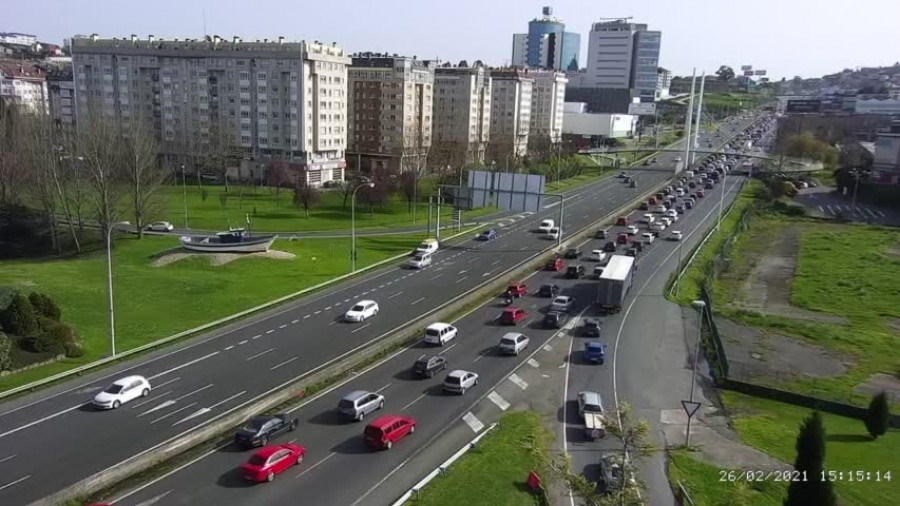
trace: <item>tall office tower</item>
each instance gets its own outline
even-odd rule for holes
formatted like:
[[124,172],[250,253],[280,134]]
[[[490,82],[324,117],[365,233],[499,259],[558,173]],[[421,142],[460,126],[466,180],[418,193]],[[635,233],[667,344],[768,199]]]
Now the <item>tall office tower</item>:
[[513,66],[553,69],[558,70],[578,70],[581,41],[580,34],[565,31],[565,25],[562,20],[552,17],[552,7],[543,7],[543,17],[530,20],[527,34],[513,34],[512,61]]

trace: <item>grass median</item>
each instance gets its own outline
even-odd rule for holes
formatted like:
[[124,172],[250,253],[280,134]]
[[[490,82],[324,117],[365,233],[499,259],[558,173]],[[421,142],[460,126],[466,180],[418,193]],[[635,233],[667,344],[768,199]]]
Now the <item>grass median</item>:
[[678,483],[684,486],[695,506],[739,506],[743,505],[764,506],[781,506],[787,489],[786,483],[769,481],[729,481],[722,478],[722,471],[734,471],[721,469],[693,458],[687,449],[669,451],[667,471],[672,488],[677,492]]
[[529,411],[509,413],[503,416],[498,427],[449,468],[445,474],[437,477],[416,497],[406,502],[406,506],[448,506],[471,505],[533,506],[541,504],[539,497],[527,489],[526,480],[529,472],[538,469],[540,464],[527,448],[531,445],[538,445],[545,452],[550,436],[542,426],[539,415]]

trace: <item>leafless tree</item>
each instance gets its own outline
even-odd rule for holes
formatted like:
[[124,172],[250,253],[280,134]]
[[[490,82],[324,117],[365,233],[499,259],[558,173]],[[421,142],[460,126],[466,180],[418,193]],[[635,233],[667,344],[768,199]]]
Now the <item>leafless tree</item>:
[[10,204],[18,202],[25,174],[21,161],[21,149],[19,145],[21,137],[15,134],[19,116],[15,108],[0,101],[0,204]]
[[34,200],[39,203],[46,223],[49,228],[53,252],[58,254],[60,250],[58,239],[57,207],[58,203],[53,174],[57,173],[59,152],[54,147],[54,142],[51,125],[45,118],[29,114],[20,116],[14,135],[17,137],[18,161],[25,170],[29,192]]
[[295,175],[294,194],[293,198],[295,205],[304,209],[307,220],[309,217],[309,209],[319,202],[321,196],[317,188],[308,182],[306,171],[297,171]]
[[127,191],[127,185],[123,167],[126,163],[121,144],[122,137],[116,123],[112,119],[104,117],[101,113],[94,111],[85,114],[79,118],[75,142],[77,155],[81,157],[89,185],[88,197],[96,211],[97,219],[105,237],[118,215],[117,205]]
[[138,229],[138,238],[143,238],[144,225],[155,195],[169,176],[159,163],[158,148],[153,135],[143,123],[137,123],[122,140],[123,175],[127,184],[127,192],[132,208],[134,219],[134,226]]

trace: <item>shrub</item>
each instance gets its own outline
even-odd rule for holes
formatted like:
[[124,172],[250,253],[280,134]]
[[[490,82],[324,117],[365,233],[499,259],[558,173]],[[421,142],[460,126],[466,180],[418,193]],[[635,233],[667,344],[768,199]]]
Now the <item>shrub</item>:
[[890,413],[886,393],[881,391],[872,398],[864,421],[867,431],[873,439],[877,439],[881,435],[885,434],[888,428]]
[[37,353],[43,353],[60,349],[59,345],[49,333],[42,332],[38,332],[25,338],[20,341],[21,347],[27,351]]
[[49,296],[35,292],[33,292],[29,295],[29,299],[34,309],[35,313],[57,321],[61,321],[61,310],[59,307]]
[[37,320],[40,329],[40,333],[45,334],[51,341],[60,346],[64,345],[71,342],[76,342],[77,338],[71,327],[64,323],[53,320],[43,316],[38,316]]
[[0,315],[0,322],[7,332],[21,336],[28,336],[37,332],[38,326],[35,317],[35,312],[33,307],[28,298],[18,293],[13,298],[11,303]]
[[84,355],[85,351],[82,343],[78,341],[64,343],[64,348],[66,357],[73,358],[78,358]]
[[0,371],[11,369],[12,363],[11,353],[12,343],[11,339],[2,332],[0,332]]

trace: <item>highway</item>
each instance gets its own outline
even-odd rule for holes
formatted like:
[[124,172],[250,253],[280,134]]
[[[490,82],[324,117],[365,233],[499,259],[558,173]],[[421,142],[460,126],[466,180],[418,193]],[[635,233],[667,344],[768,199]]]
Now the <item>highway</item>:
[[[501,239],[484,244],[467,240],[436,253],[434,266],[416,272],[393,265],[221,330],[0,405],[0,504],[26,504],[110,467],[128,461],[171,438],[175,438],[305,374],[309,374],[393,332],[397,328],[477,286],[511,266],[551,246],[550,242],[530,233],[544,217],[555,218],[558,211],[551,200],[539,213],[506,219]],[[650,167],[633,170],[638,186],[631,190],[614,177],[570,191],[566,196],[564,230],[574,231],[611,212],[672,173],[667,169]],[[110,412],[95,411],[88,403],[94,394],[125,373],[145,375],[155,388],[149,397]],[[338,319],[353,302],[365,299],[377,300],[383,309],[378,316],[361,324],[345,324]],[[673,166],[668,156],[660,156],[660,166]]]
[[[307,447],[307,461],[268,484],[254,486],[244,481],[237,468],[252,453],[229,446],[208,453],[198,461],[124,498],[119,504],[146,505],[160,499],[166,504],[270,504],[300,498],[311,504],[385,504],[414,484],[452,450],[461,446],[502,411],[503,393],[486,414],[473,414],[475,405],[486,395],[500,392],[500,383],[528,358],[498,356],[494,349],[500,336],[511,329],[495,324],[501,308],[492,300],[455,322],[460,336],[440,351],[448,360],[450,369],[461,368],[480,374],[480,384],[465,396],[447,395],[441,391],[442,374],[427,380],[413,379],[408,370],[426,348],[419,343],[301,405],[292,414],[301,421],[298,430],[276,440],[280,442],[293,441]],[[343,422],[333,411],[343,394],[355,390],[377,391],[388,399],[384,413],[402,413],[417,419],[417,431],[386,452],[371,452],[362,443],[363,424]],[[531,294],[516,302],[530,313],[521,331],[530,337],[532,348],[550,340],[557,331],[543,328],[540,322],[549,300],[536,297],[533,292],[543,283],[553,282],[560,286],[562,293],[575,296],[578,302],[573,315],[590,308],[596,283],[593,279],[567,280],[558,272],[540,271],[527,279]],[[580,365],[580,339],[574,339],[569,394],[571,400],[579,389],[600,390],[609,404],[614,401],[610,362],[603,366]],[[641,257],[632,298],[647,278],[656,275],[655,265],[672,252],[678,243],[659,240]],[[716,216],[717,198],[705,198],[674,227],[693,240],[692,230]],[[585,449],[577,419],[569,416],[568,439],[583,457],[604,446],[617,447],[612,437]],[[527,226],[513,232],[520,240],[537,244],[541,240]],[[626,315],[606,316],[604,340],[613,338],[608,333]],[[591,239],[584,245],[585,251],[602,246],[604,240]],[[600,192],[601,203],[613,201],[615,192]],[[646,374],[641,388],[653,388],[653,374]],[[735,188],[739,178],[729,178],[728,187]],[[590,462],[576,460],[576,464],[588,469]],[[455,266],[450,273],[459,280]],[[641,362],[640,355],[629,359]],[[624,190],[623,184],[611,188]],[[630,363],[621,365],[639,369]],[[581,261],[590,268],[592,262]]]

